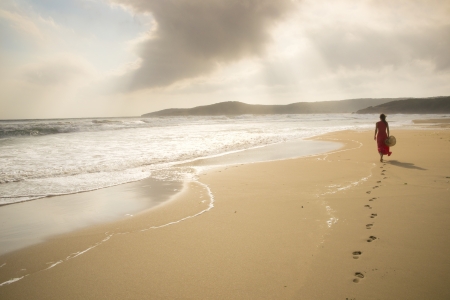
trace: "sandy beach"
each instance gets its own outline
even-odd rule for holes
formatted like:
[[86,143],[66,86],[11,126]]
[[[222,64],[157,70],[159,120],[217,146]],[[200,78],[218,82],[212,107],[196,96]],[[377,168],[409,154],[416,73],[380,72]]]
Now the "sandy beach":
[[380,163],[372,131],[343,131],[319,136],[316,140],[340,142],[343,147],[329,153],[294,159],[232,166],[215,169],[199,176],[199,182],[186,183],[181,192],[168,202],[124,220],[94,226],[54,237],[48,241],[0,256],[0,299],[357,299],[450,299],[450,255],[450,225],[448,221],[450,214],[450,131],[445,128],[413,128],[390,132],[397,138],[397,145],[392,148],[393,154]]

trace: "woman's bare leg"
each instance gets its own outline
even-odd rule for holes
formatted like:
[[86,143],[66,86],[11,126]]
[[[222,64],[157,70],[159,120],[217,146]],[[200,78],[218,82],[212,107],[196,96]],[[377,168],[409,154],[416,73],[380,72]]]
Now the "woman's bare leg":
[[380,162],[383,162],[383,154],[380,153]]

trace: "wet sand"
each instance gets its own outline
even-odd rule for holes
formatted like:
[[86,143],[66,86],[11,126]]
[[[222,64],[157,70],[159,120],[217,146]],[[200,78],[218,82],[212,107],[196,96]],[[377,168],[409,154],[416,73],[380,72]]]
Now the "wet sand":
[[43,242],[48,238],[55,235],[69,232],[96,224],[110,222],[130,217],[137,213],[158,205],[167,200],[183,188],[183,183],[178,181],[163,181],[152,178],[148,178],[143,180],[88,192],[44,198],[0,207],[0,255],[35,244]]
[[342,149],[326,154],[302,158],[218,168],[199,176],[199,181],[186,184],[175,199],[125,220],[98,225],[55,237],[46,242],[0,256],[0,282],[22,278],[16,282],[0,286],[0,299],[313,299],[449,299],[450,258],[447,251],[450,245],[450,191],[450,131],[444,129],[428,130],[395,130],[397,145],[392,148],[393,155],[380,164],[372,131],[360,132],[345,131],[321,136],[317,140],[338,141],[344,145]]
[[418,124],[437,124],[450,123],[450,118],[442,118],[438,119],[429,119],[413,120],[413,123]]
[[417,120],[413,120],[413,123],[416,124],[424,125],[433,128],[433,127],[444,128],[450,128],[450,118],[441,118],[437,119],[429,119]]

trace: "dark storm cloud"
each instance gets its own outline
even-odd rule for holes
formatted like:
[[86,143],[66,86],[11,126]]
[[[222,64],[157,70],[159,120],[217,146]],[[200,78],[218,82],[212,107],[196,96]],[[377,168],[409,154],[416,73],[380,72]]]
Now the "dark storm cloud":
[[442,26],[426,27],[397,30],[379,30],[368,27],[359,27],[342,24],[337,24],[326,28],[310,31],[307,34],[328,65],[333,69],[344,68],[351,69],[358,68],[375,70],[387,66],[397,67],[413,61],[420,60],[430,62],[438,71],[449,71],[450,65],[450,26],[446,25]]
[[132,7],[135,11],[151,13],[156,22],[157,26],[154,36],[140,44],[138,49],[142,62],[141,66],[132,74],[130,90],[156,87],[169,85],[180,80],[196,77],[210,72],[216,69],[219,64],[233,62],[249,56],[260,55],[270,41],[270,28],[293,8],[293,2],[289,0],[207,0],[115,0],[122,4]]

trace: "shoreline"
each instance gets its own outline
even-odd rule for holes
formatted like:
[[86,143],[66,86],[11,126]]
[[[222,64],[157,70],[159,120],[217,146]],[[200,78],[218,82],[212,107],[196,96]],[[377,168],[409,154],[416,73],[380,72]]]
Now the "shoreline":
[[[0,255],[45,241],[53,236],[68,233],[91,226],[123,220],[137,214],[142,213],[175,198],[187,181],[171,180],[149,177],[144,179],[95,190],[71,194],[52,196],[0,206],[0,218],[3,222],[0,231]],[[334,143],[299,139],[245,150],[218,156],[197,159],[191,162],[179,164],[167,169],[167,172],[177,172],[173,171],[182,168],[192,168],[196,172],[217,168],[224,168],[235,165],[302,157],[330,151],[339,147],[339,143]],[[42,213],[36,214],[36,210]]]
[[[200,217],[186,219],[182,226],[170,226],[152,231],[141,231],[144,226],[158,226],[183,215],[191,215],[209,206],[197,200],[207,197],[206,187],[191,183],[172,201],[127,220],[96,226],[54,238],[50,241],[8,254],[0,257],[2,282],[25,275],[18,270],[26,266],[30,275],[15,283],[0,287],[0,294],[18,298],[54,298],[97,298],[126,297],[128,288],[134,290],[133,298],[145,298],[168,299],[180,297],[206,298],[315,299],[375,298],[390,299],[419,299],[422,295],[441,296],[450,294],[444,283],[449,274],[446,255],[428,256],[437,247],[444,250],[448,245],[448,225],[442,222],[447,218],[448,181],[443,174],[450,167],[445,159],[450,143],[449,133],[446,129],[429,135],[419,129],[396,130],[395,135],[401,137],[399,145],[393,148],[394,154],[385,164],[379,163],[370,131],[329,133],[317,139],[339,139],[346,144],[341,151],[309,157],[220,168],[199,176],[199,181],[209,187],[216,207]],[[440,229],[442,234],[429,236],[427,228],[419,228],[416,221],[419,207],[422,219]],[[80,244],[97,246],[82,254],[56,265],[72,248],[85,249]],[[433,189],[436,203],[422,204],[423,188]],[[427,147],[415,149],[417,137],[428,142]],[[330,212],[337,220],[329,228]],[[389,176],[377,174],[380,165]],[[50,271],[40,272],[47,264],[53,266]],[[43,284],[48,280],[56,285],[51,288]],[[377,238],[368,242],[369,233]],[[120,271],[127,265],[125,274]],[[108,238],[104,243],[94,244]],[[107,264],[114,259],[114,265]]]

